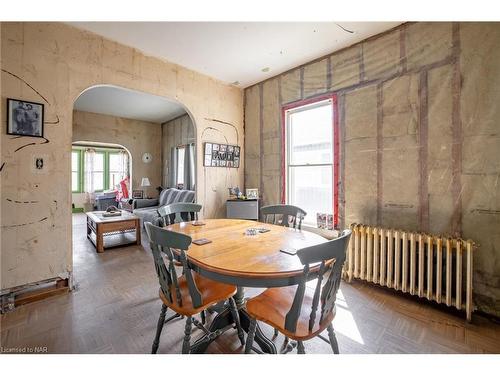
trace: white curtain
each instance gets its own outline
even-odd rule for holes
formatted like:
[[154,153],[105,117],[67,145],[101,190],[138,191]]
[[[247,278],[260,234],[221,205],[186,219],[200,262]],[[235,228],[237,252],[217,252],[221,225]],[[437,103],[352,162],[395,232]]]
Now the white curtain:
[[89,204],[90,203],[94,204],[95,200],[94,184],[93,177],[93,170],[95,153],[94,149],[89,148],[85,150],[84,155],[84,189],[86,200]]
[[195,190],[195,154],[194,156],[195,149],[195,145],[196,144],[192,143],[185,146],[184,169],[184,189],[189,190]]
[[120,169],[121,179],[123,179],[128,176],[129,176],[129,159],[128,152],[124,150],[120,151]]
[[170,186],[168,187],[176,187],[177,185],[177,157],[178,151],[177,147],[173,147],[171,148],[170,169]]

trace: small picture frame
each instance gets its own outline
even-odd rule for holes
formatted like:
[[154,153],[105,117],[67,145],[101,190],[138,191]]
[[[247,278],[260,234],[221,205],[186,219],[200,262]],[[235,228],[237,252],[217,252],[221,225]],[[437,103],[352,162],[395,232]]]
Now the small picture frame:
[[23,100],[7,98],[7,134],[19,136],[42,137],[43,139],[44,131],[44,105],[41,103],[37,103]]
[[257,199],[259,198],[258,189],[254,188],[252,189],[246,189],[246,198],[249,199]]
[[334,218],[332,214],[328,214],[327,217],[327,229],[329,230],[333,230],[334,228]]
[[132,193],[132,199],[143,199],[144,195],[144,191],[142,190],[133,190]]
[[317,227],[321,229],[327,229],[327,215],[323,213],[317,213]]

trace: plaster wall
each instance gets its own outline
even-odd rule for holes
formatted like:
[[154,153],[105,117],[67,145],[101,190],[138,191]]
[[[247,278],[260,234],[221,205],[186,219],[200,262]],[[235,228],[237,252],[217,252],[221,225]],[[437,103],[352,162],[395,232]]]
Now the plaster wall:
[[500,51],[500,23],[409,23],[245,89],[245,183],[247,187],[260,187],[264,204],[278,203],[283,182],[279,166],[281,162],[281,107],[285,104],[331,92],[337,94],[340,135],[339,188],[339,218],[341,228],[354,222],[409,230],[459,235],[478,243],[479,247],[474,256],[474,300],[480,310],[500,315],[500,125]]
[[[196,127],[197,154],[199,155],[204,141],[221,143],[225,142],[243,145],[243,98],[241,90],[180,66],[145,55],[139,51],[85,31],[60,23],[11,23],[1,22],[1,105],[2,117],[0,132],[1,156],[0,162],[1,210],[1,267],[0,288],[4,289],[58,276],[67,277],[72,271],[72,241],[70,174],[70,151],[73,138],[72,129],[73,103],[82,91],[95,85],[109,84],[161,96],[180,102],[192,117]],[[228,185],[243,185],[243,169],[203,168],[202,159],[197,159],[197,201],[203,205],[202,217],[219,217],[223,215]],[[45,138],[12,137],[6,134],[5,107],[7,98],[18,98],[45,104]],[[35,173],[33,169],[33,156],[44,155],[46,161],[43,173]]]

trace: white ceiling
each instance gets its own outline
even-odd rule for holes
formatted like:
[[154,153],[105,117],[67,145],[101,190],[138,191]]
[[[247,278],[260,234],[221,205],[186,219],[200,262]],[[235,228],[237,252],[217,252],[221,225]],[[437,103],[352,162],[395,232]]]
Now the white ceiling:
[[158,96],[113,86],[106,85],[91,88],[82,93],[75,102],[74,108],[81,111],[91,112],[138,120],[158,123],[162,123],[184,114],[186,111],[181,105]]
[[126,45],[134,47],[149,55],[156,56],[215,78],[227,83],[239,82],[238,87],[246,87],[276,75],[312,60],[348,46],[401,24],[401,22],[274,22],[72,22],[73,26],[88,30]]

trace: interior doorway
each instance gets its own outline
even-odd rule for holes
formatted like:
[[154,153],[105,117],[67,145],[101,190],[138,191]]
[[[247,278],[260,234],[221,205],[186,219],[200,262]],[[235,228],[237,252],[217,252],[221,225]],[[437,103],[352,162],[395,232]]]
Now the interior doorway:
[[[112,205],[121,210],[123,216],[130,214],[135,215],[134,201],[142,199],[157,202],[162,190],[173,188],[188,190],[196,197],[196,127],[192,117],[186,108],[178,102],[150,94],[110,85],[98,85],[83,91],[74,103],[72,126],[72,166],[71,177],[73,216],[72,236],[73,242],[73,275],[76,282],[89,276],[89,265],[103,260],[102,254],[98,253],[97,235],[89,229],[89,212],[104,211]],[[131,238],[140,234],[143,225],[139,225],[139,233],[126,229],[117,235],[103,236],[105,253],[109,251],[109,256],[128,253],[145,252],[144,247],[137,243],[132,246],[124,246],[135,241]],[[147,245],[146,235],[142,233],[142,244]],[[89,241],[89,234],[96,241]]]

